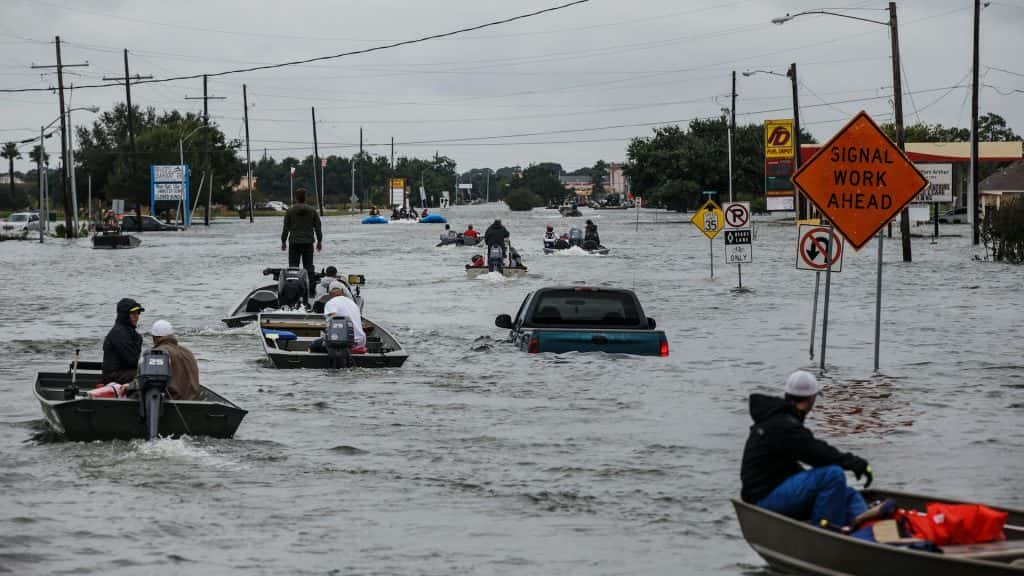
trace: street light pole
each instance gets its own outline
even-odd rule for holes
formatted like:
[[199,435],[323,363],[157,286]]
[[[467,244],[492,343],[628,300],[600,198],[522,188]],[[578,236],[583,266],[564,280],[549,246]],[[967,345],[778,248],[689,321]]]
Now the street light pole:
[[[800,137],[801,133],[798,98],[798,87],[797,66],[795,62],[791,64],[786,76],[790,78],[792,86],[793,117],[794,123],[794,143],[793,174],[797,171],[801,163],[801,146]],[[809,217],[809,202],[798,189],[794,185],[794,189],[797,217],[798,221]]]

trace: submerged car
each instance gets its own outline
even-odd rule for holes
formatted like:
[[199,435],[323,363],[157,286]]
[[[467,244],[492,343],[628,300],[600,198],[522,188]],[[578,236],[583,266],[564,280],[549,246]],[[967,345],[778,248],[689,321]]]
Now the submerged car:
[[669,356],[669,347],[665,332],[656,329],[655,319],[646,316],[634,292],[630,290],[592,287],[551,287],[540,289],[527,295],[514,319],[508,314],[497,315],[495,322],[496,327],[510,329],[512,342],[521,349],[531,353],[580,351],[585,352],[601,351],[609,353],[661,356]]

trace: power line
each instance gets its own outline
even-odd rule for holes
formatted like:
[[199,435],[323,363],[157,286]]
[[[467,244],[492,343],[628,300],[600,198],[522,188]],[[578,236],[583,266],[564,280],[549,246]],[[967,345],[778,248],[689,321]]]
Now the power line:
[[[140,83],[157,83],[181,80],[196,79],[206,77],[216,77],[264,70],[268,70],[337,59],[376,52],[448,37],[501,25],[549,13],[590,2],[590,0],[574,0],[560,5],[460,29],[382,45],[330,55],[321,56],[272,64],[254,66],[204,74],[192,74],[168,78],[148,80]],[[0,89],[0,93],[44,91],[49,89],[33,88],[31,89]],[[82,85],[78,89],[117,86],[117,84]]]

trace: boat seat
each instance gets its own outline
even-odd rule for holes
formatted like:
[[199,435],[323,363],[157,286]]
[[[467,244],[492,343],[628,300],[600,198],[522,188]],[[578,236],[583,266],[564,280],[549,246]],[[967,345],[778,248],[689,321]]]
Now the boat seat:
[[945,555],[976,559],[984,559],[1017,558],[1024,557],[1024,540],[1018,539],[984,543],[963,545],[949,545],[940,547]]

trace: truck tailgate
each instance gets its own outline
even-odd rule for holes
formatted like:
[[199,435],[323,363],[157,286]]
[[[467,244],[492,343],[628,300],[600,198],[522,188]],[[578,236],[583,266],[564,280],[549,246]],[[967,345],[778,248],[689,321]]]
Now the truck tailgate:
[[531,336],[537,339],[538,351],[559,353],[573,351],[587,352],[598,351],[609,353],[661,356],[662,342],[666,340],[663,330],[583,330],[561,329],[536,329]]

